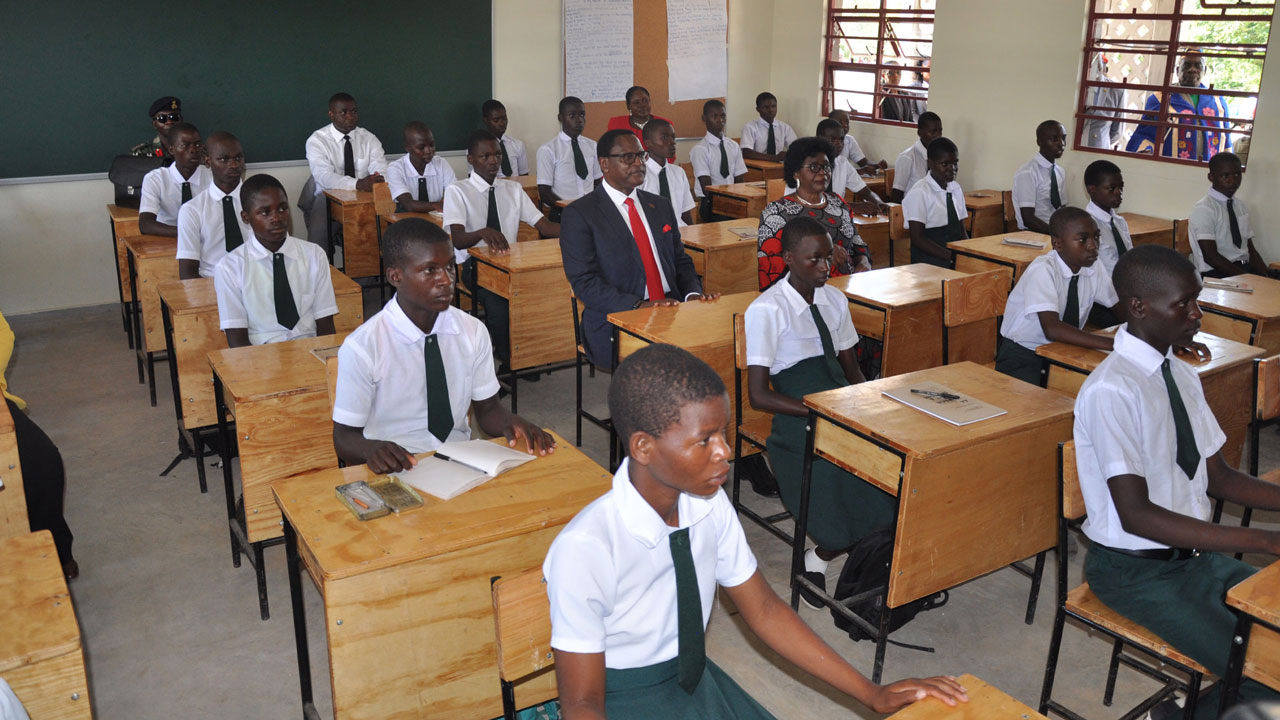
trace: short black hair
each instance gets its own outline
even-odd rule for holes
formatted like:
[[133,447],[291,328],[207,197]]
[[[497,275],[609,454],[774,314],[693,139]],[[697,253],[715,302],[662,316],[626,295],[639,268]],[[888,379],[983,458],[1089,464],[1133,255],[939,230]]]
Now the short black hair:
[[414,120],[405,124],[402,132],[406,139],[410,132],[419,132],[424,134],[432,132],[425,122]]
[[484,102],[481,107],[482,117],[488,117],[493,112],[506,109],[503,103],[496,99],[489,99]]
[[625,92],[625,103],[629,104],[633,96],[638,93],[642,92],[647,95],[650,95],[649,91],[643,86],[632,86]]
[[792,219],[785,224],[781,232],[780,242],[783,252],[792,251],[801,240],[808,237],[819,236],[831,238],[823,224],[814,218],[802,215]]
[[[1229,152],[1220,152],[1211,157],[1208,163],[1209,171],[1216,174],[1226,169],[1227,164],[1233,162],[1237,164],[1244,165],[1236,154]],[[174,128],[178,127],[175,124]]]
[[711,99],[703,103],[702,114],[704,116],[712,109],[717,107],[722,109],[726,109],[725,103],[723,101],[716,99]]
[[923,129],[924,126],[929,123],[934,122],[941,124],[941,118],[937,113],[930,111],[926,111],[921,113],[917,120],[917,130]]
[[1090,214],[1081,208],[1070,206],[1063,206],[1054,212],[1050,217],[1049,226],[1050,236],[1054,238],[1065,238],[1068,226],[1075,221],[1083,219],[1096,223]]
[[497,136],[485,129],[477,129],[469,135],[467,143],[467,150],[468,154],[473,154],[480,143],[488,141],[499,143]]
[[1188,259],[1172,248],[1156,244],[1143,244],[1125,252],[1118,261],[1113,272],[1113,282],[1118,296],[1122,303],[1128,298],[1139,297],[1146,297],[1157,288],[1169,286],[1171,279],[1186,273],[1195,274],[1195,268]]
[[355,102],[355,98],[347,92],[339,92],[332,95],[329,100],[328,103],[330,107],[339,102]]
[[452,246],[449,235],[440,227],[422,218],[407,218],[391,224],[381,235],[380,249],[384,267],[402,267],[408,254],[408,249],[412,244],[448,243]]
[[199,135],[199,130],[194,124],[183,121],[172,124],[165,130],[165,138],[171,142],[175,138],[181,133],[186,132],[193,132]]
[[662,119],[654,118],[649,121],[642,130],[642,136],[647,142],[656,136],[657,132],[664,128],[672,128],[673,126],[668,122]]
[[837,121],[833,119],[827,118],[820,121],[817,126],[815,132],[815,136],[821,136],[824,131],[839,130],[842,134],[844,131],[843,126]]
[[216,131],[204,139],[206,148],[214,144],[221,143],[240,143],[239,139],[228,131]]
[[1104,159],[1100,159],[1092,162],[1088,165],[1084,173],[1084,183],[1086,187],[1097,186],[1101,183],[1104,177],[1114,174],[1118,175],[1121,174],[1120,168],[1112,162]]
[[840,108],[834,108],[825,116],[829,119],[835,120],[835,116],[839,113],[843,113],[848,117],[848,111]]
[[247,211],[253,205],[253,201],[259,193],[272,188],[277,189],[287,196],[284,186],[272,175],[262,173],[250,177],[243,182],[240,193],[241,207]]
[[818,137],[803,137],[794,141],[787,149],[783,164],[783,175],[785,183],[789,186],[795,185],[795,175],[808,157],[821,153],[825,154],[829,162],[834,162],[834,146],[826,140]]
[[926,156],[929,161],[939,160],[948,153],[958,154],[958,148],[954,142],[948,138],[941,136],[932,141],[926,149]]
[[564,114],[567,106],[574,105],[583,105],[585,109],[585,103],[579,98],[575,96],[566,96],[559,101],[558,108],[558,114]]
[[608,406],[614,424],[625,448],[634,433],[642,432],[658,438],[680,420],[682,409],[687,405],[726,395],[725,383],[710,366],[686,350],[669,344],[651,344],[630,355],[615,369],[608,393]]
[[768,100],[774,100],[776,103],[776,96],[770,92],[766,91],[759,93],[756,97],[755,104],[757,108],[764,102]]
[[1061,126],[1062,123],[1053,119],[1049,119],[1038,124],[1036,128],[1036,136],[1038,140],[1043,133],[1057,126]]
[[621,138],[628,136],[635,137],[634,133],[628,129],[613,129],[604,133],[597,142],[597,157],[602,158],[613,154],[615,148]]

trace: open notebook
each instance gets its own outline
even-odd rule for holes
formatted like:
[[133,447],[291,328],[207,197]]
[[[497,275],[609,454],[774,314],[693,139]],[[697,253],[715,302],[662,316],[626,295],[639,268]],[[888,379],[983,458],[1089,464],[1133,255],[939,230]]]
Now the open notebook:
[[485,440],[447,442],[440,446],[434,455],[421,459],[414,468],[395,474],[400,480],[413,487],[443,500],[448,500],[475,487],[504,472],[534,459],[533,455]]

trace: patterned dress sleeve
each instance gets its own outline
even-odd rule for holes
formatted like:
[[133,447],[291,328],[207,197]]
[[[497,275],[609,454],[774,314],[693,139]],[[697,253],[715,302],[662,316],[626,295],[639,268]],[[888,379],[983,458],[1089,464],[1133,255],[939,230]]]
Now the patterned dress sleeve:
[[765,290],[785,274],[786,268],[782,258],[781,231],[790,217],[784,213],[783,202],[775,201],[768,204],[762,213],[758,233],[758,276],[760,291]]
[[869,249],[857,232],[856,226],[852,221],[849,209],[843,199],[832,193],[827,193],[827,205],[828,211],[838,216],[837,234],[840,243],[850,255],[849,267],[842,270],[847,274],[859,264],[861,258],[866,257],[870,263]]

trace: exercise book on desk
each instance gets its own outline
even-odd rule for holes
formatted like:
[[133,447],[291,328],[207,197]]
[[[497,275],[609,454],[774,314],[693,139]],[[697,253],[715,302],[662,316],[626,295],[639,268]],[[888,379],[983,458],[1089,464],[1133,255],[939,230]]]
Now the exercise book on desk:
[[412,469],[394,474],[401,480],[411,486],[443,500],[448,500],[469,490],[506,471],[535,459],[532,455],[487,440],[471,440],[445,443],[439,447],[434,455],[421,459]]
[[1002,244],[1014,246],[1041,249],[1046,248],[1046,242],[1035,240],[1030,240],[1012,237],[1007,237],[1002,240]]
[[883,395],[911,407],[956,426],[963,426],[1006,414],[1004,410],[958,392],[936,382],[924,381],[910,385],[883,391]]
[[1254,293],[1253,288],[1247,283],[1239,280],[1227,279],[1205,278],[1202,283],[1205,288],[1218,289],[1243,293]]

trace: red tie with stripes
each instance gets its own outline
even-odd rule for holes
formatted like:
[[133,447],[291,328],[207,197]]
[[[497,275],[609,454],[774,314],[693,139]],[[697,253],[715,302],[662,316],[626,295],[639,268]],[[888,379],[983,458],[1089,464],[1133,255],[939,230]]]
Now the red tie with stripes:
[[657,263],[640,215],[636,208],[632,198],[628,198],[623,202],[627,207],[632,232],[645,270],[647,291],[650,301],[656,301],[665,297],[661,277]]

